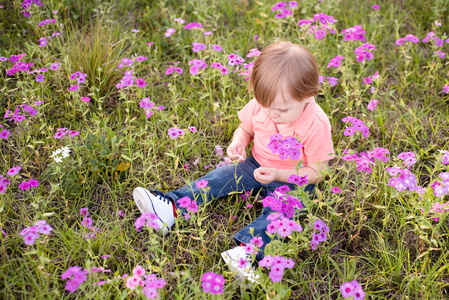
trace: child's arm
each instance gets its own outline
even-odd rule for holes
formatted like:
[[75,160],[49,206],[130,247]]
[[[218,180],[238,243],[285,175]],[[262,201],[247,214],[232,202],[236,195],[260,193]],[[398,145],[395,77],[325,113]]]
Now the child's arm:
[[228,157],[235,161],[242,161],[246,159],[246,155],[245,148],[250,144],[252,140],[254,135],[253,131],[246,128],[241,124],[234,132],[233,138],[231,143],[227,149],[227,153]]
[[323,170],[327,166],[329,161],[325,161],[318,164],[314,163],[310,164],[306,167],[301,168],[297,171],[293,169],[280,169],[261,167],[254,171],[254,176],[256,180],[263,184],[268,184],[273,181],[277,181],[288,182],[289,175],[294,175],[303,176],[307,175],[307,179],[309,180],[308,184],[317,184],[323,179],[319,171]]

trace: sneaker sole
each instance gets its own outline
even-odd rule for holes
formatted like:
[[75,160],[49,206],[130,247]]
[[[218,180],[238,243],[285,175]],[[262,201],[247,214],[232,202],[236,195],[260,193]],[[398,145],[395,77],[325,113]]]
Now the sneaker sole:
[[151,211],[150,207],[152,207],[154,213],[154,208],[150,197],[147,193],[147,191],[143,188],[139,187],[133,190],[133,198],[140,212],[143,214]]

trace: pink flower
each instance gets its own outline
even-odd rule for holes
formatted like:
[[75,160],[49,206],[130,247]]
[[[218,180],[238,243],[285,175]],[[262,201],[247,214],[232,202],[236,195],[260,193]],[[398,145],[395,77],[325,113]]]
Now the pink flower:
[[165,37],[170,37],[172,34],[176,32],[177,31],[173,28],[168,28],[165,33],[165,35],[164,33]]
[[192,23],[186,24],[184,28],[186,29],[201,28],[204,26],[198,23],[194,22]]
[[195,183],[195,184],[198,189],[205,188],[207,187],[208,183],[208,181],[204,180],[200,180],[196,182]]
[[144,268],[138,265],[138,266],[135,267],[132,272],[135,276],[141,276],[145,275],[146,271]]
[[57,70],[60,66],[61,64],[57,62],[58,63],[52,63],[49,68],[52,70]]
[[380,5],[375,5],[371,6],[374,10],[379,10],[380,9]]
[[339,193],[339,194],[342,193],[341,189],[338,187],[334,187],[330,188],[330,191],[334,193],[334,194]]
[[8,130],[4,129],[0,132],[0,138],[4,139],[8,139],[8,138],[10,134],[10,132]]
[[20,184],[19,183],[19,188],[23,191],[31,188],[31,185],[28,183],[30,182],[24,181]]
[[142,281],[143,283],[143,280],[138,276],[134,275],[129,277],[128,277],[126,281],[126,287],[132,290],[136,289],[135,288],[135,287],[139,286]]
[[379,102],[379,100],[375,99],[371,99],[367,107],[369,110],[374,111],[376,108]]
[[38,187],[39,185],[39,181],[35,179],[31,179],[33,178],[29,179],[28,184],[29,182],[30,187]]
[[211,45],[213,50],[219,52],[223,51],[222,50],[222,48],[218,45],[213,44]]
[[199,71],[199,68],[196,66],[192,65],[190,68],[190,73],[193,75],[197,75]]
[[20,171],[21,167],[19,166],[15,166],[17,167],[14,167],[8,170],[7,175],[9,176],[13,176],[17,174]]
[[26,234],[25,233],[24,240],[25,244],[28,245],[34,244],[35,240],[40,236],[36,233],[32,233],[30,232]]
[[445,84],[447,85],[443,86],[443,88],[442,92],[447,94],[448,92],[449,94],[449,84]]
[[136,79],[136,85],[140,88],[142,88],[146,86],[147,84],[145,80],[141,78],[137,78],[139,79]]
[[78,90],[80,86],[78,85],[73,85],[75,86],[71,86],[69,89],[69,91],[74,91]]
[[65,289],[68,291],[72,293],[76,291],[79,287],[80,285],[80,283],[73,280],[69,280],[66,282]]
[[315,38],[319,40],[321,40],[327,35],[327,31],[323,29],[317,29],[314,33]]
[[86,97],[81,97],[81,100],[85,102],[89,102],[91,99],[92,98]]
[[187,128],[193,133],[196,133],[197,131],[196,127],[195,126],[191,126]]

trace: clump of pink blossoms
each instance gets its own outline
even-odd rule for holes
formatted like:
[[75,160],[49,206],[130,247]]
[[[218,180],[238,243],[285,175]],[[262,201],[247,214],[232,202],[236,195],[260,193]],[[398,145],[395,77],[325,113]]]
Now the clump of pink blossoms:
[[425,189],[418,185],[417,179],[415,175],[407,169],[403,169],[396,167],[389,167],[391,168],[386,168],[386,170],[392,178],[389,179],[388,185],[392,186],[399,192],[406,191],[407,189],[410,191],[415,191],[419,194],[423,194],[425,191]]
[[[158,279],[155,274],[147,274],[145,268],[138,265],[132,271],[133,275],[125,277],[126,279],[126,284],[125,284],[128,289],[133,290],[137,287],[141,286],[143,292],[147,298],[152,299],[159,297],[158,289],[162,289],[166,285],[166,281],[162,278]],[[144,276],[144,279],[141,278]]]
[[346,123],[351,122],[353,126],[346,127],[344,131],[344,135],[347,136],[351,136],[355,134],[357,132],[361,132],[361,134],[366,138],[370,137],[369,136],[369,127],[365,126],[364,122],[354,117],[350,116],[346,117],[341,120]]
[[314,232],[312,234],[312,238],[310,242],[310,244],[312,248],[314,251],[319,244],[319,243],[323,242],[327,240],[327,233],[329,233],[329,228],[322,220],[316,219],[313,224],[309,225],[315,230],[319,230],[318,234]]
[[223,289],[225,281],[224,277],[222,275],[211,272],[207,272],[202,275],[201,280],[201,286],[202,288],[204,293],[221,294],[223,291]]
[[73,138],[74,137],[80,135],[80,132],[78,131],[73,131],[69,130],[66,128],[58,128],[56,133],[54,137],[54,138],[58,139],[62,139],[65,135],[68,135]]
[[406,166],[409,170],[417,161],[415,153],[411,152],[403,152],[398,155],[398,158],[402,160],[405,167]]
[[[299,21],[298,25],[302,27],[303,26],[309,26],[310,24],[310,27],[308,31],[309,34],[313,34],[316,39],[320,40],[324,39],[328,32],[328,31],[333,34],[336,34],[337,32],[331,25],[337,23],[335,22],[339,22],[332,16],[329,16],[323,13],[319,13],[314,15],[313,19],[311,20],[304,19]],[[316,22],[316,25],[311,25],[314,22]]]
[[85,208],[81,208],[79,214],[83,216],[83,220],[81,221],[81,225],[86,228],[90,229],[92,231],[89,233],[83,233],[83,238],[86,242],[87,239],[95,239],[97,235],[97,232],[101,232],[102,230],[96,227],[92,226],[93,223],[92,218],[88,217],[89,215],[88,209],[87,207]]
[[431,185],[432,188],[436,197],[443,197],[448,194],[449,194],[449,173],[447,172],[443,172],[439,174],[439,177],[443,180],[439,181],[434,181]]
[[27,190],[36,187],[40,186],[39,185],[39,181],[35,179],[32,178],[27,181],[23,181],[20,185],[19,183],[19,187],[22,191]]
[[280,134],[275,134],[270,137],[270,144],[269,142],[268,147],[273,154],[279,154],[279,158],[283,160],[289,158],[292,160],[297,160],[301,157],[301,153],[300,149],[304,146],[294,137],[286,137],[285,139],[281,139],[284,137]]
[[363,30],[361,25],[356,25],[350,28],[347,28],[341,31],[342,34],[344,34],[344,40],[347,41],[360,41],[365,42],[365,38],[366,32]]
[[291,269],[294,267],[295,263],[292,259],[288,259],[281,256],[277,256],[273,257],[269,255],[267,255],[259,262],[259,266],[266,268],[270,270],[269,274],[269,278],[270,278],[272,282],[279,282],[282,280],[284,273],[285,269]]
[[366,59],[368,61],[372,59],[373,59],[373,55],[372,51],[377,51],[376,47],[373,45],[368,43],[366,43],[361,46],[361,47],[356,48],[355,51],[356,58],[358,62],[362,62]]
[[46,220],[42,220],[35,222],[33,226],[24,229],[18,234],[24,237],[24,241],[26,245],[30,245],[34,243],[37,238],[39,238],[40,234],[44,234],[46,235],[50,234],[53,229],[50,225],[48,225]]
[[[141,102],[139,104],[140,107],[144,109],[145,114],[146,118],[147,119],[153,115],[153,110],[155,106],[155,103],[149,100],[151,99],[148,98],[143,98]],[[164,106],[158,106],[158,107],[154,109],[161,110],[165,109],[164,108]]]
[[279,2],[275,4],[272,8],[272,11],[278,11],[280,12],[275,15],[275,18],[282,19],[280,18],[285,18],[292,15],[293,14],[291,9],[295,8],[298,6],[297,1],[289,1],[289,7],[291,8],[286,8],[287,4],[288,3],[283,2]]
[[145,226],[151,227],[155,229],[159,229],[159,224],[155,221],[159,219],[159,218],[157,215],[151,212],[148,212],[143,214],[138,218],[137,218],[134,225],[135,225],[137,231],[140,232],[142,227]]
[[[443,203],[437,202],[433,204],[431,209],[430,210],[427,215],[428,215],[432,214],[431,219],[435,222],[439,222],[441,216],[442,217],[448,210],[449,212],[449,202]],[[423,208],[421,208],[421,211],[423,215],[425,213]]]
[[403,45],[405,43],[403,42],[409,41],[415,44],[419,42],[419,38],[411,34],[408,34],[405,38],[401,38],[397,40],[396,40],[395,44],[399,46]]
[[[97,273],[109,273],[112,271],[104,269],[100,267],[93,267],[89,269],[85,268],[84,270],[78,266],[72,266],[67,269],[62,275],[61,273],[61,279],[65,280],[68,279],[65,286],[66,290],[72,293],[76,291],[80,286],[83,283],[87,280],[87,275]],[[101,285],[107,282],[105,281],[100,281],[93,284],[95,285]]]
[[363,300],[365,297],[365,293],[360,285],[357,281],[354,280],[350,282],[346,282],[340,286],[340,291],[343,298],[346,298],[353,297],[353,300]]

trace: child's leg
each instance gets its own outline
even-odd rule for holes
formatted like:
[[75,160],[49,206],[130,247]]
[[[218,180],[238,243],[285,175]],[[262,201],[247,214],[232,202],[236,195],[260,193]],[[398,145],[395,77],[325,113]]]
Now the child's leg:
[[[157,190],[148,190],[141,187],[134,189],[133,196],[136,203],[142,213],[150,212],[155,214],[159,217],[155,221],[159,226],[166,233],[175,222],[176,212],[176,207],[179,207],[177,200],[187,196],[192,200],[196,200],[197,206],[203,202],[203,197],[208,201],[228,195],[234,192],[240,192],[253,189],[261,188],[262,184],[255,180],[253,174],[254,170],[260,166],[253,157],[248,157],[244,162],[223,166],[210,172],[203,177],[195,181],[189,186],[185,186],[175,191],[164,194]],[[197,187],[196,183],[202,180],[208,181],[206,191]]]
[[[261,260],[264,256],[264,250],[266,245],[271,242],[271,238],[267,235],[266,230],[271,221],[266,218],[273,212],[269,207],[265,207],[261,215],[255,220],[250,224],[237,233],[233,237],[237,244],[243,243],[248,244],[252,238],[258,236],[262,237],[263,243],[264,243],[260,251],[256,257],[257,261]],[[281,182],[274,182],[269,184],[263,192],[264,197],[275,191],[277,186],[288,185],[291,190],[296,189],[296,185],[289,184]],[[310,184],[304,190],[310,194],[311,194],[315,186],[316,185]],[[250,231],[252,227],[254,230],[251,235]]]
[[[206,202],[223,197],[235,192],[242,193],[240,192],[261,188],[262,184],[255,180],[253,174],[254,170],[260,166],[254,158],[250,155],[246,160],[235,165],[233,164],[226,165],[211,171],[203,177],[198,179],[190,185],[187,185],[177,190],[165,194],[165,196],[170,198],[174,202],[177,207],[179,207],[176,201],[183,197],[188,197],[192,200],[196,200],[198,206],[206,200]],[[202,188],[198,188],[195,184],[203,180],[207,182],[207,192]]]

